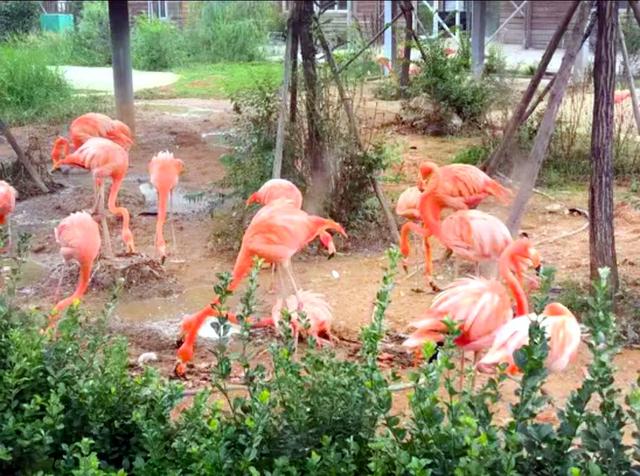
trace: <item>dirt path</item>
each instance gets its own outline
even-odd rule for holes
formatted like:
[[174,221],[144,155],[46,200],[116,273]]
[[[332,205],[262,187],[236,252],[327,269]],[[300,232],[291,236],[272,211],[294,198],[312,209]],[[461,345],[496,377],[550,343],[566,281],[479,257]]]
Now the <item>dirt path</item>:
[[[224,191],[216,184],[225,174],[219,158],[227,149],[221,139],[232,125],[232,106],[226,101],[180,99],[142,102],[137,109],[137,143],[130,156],[131,167],[119,199],[132,213],[132,227],[139,252],[154,258],[153,246],[155,215],[148,214],[140,186],[147,182],[147,162],[156,152],[167,149],[186,162],[186,170],[181,179],[179,192],[183,194],[203,194],[212,199],[214,216],[224,213],[230,200],[218,199]],[[132,358],[144,351],[157,351],[160,356],[159,366],[169,375],[173,366],[175,351],[170,336],[181,316],[199,309],[210,300],[216,272],[231,270],[235,256],[211,239],[216,226],[225,226],[218,219],[215,226],[207,208],[196,203],[175,217],[178,251],[169,258],[157,281],[140,283],[122,295],[115,312],[118,328],[133,339]],[[323,293],[334,308],[334,333],[340,338],[353,341],[370,318],[373,302],[386,262],[383,251],[376,249],[341,252],[329,262],[321,252],[310,251],[294,261],[295,272],[302,287]],[[66,187],[60,193],[21,201],[16,209],[15,228],[33,234],[32,262],[27,267],[23,299],[46,310],[54,303],[60,261],[52,230],[59,220],[74,211],[91,208],[92,181],[86,173],[76,171],[58,178]],[[391,173],[401,181],[384,186],[392,200],[406,187],[415,183],[417,164],[426,158],[445,163],[457,151],[475,142],[474,138],[432,138],[401,133],[392,128],[386,130],[388,139],[396,141],[402,149],[404,160]],[[572,207],[586,208],[586,191],[552,192],[556,201],[536,194],[522,225],[535,243],[581,227],[585,219],[547,210],[547,206],[560,202]],[[558,281],[569,280],[588,280],[588,237],[586,231],[561,240],[541,244],[538,248],[545,262],[558,268]],[[420,274],[411,277],[401,274],[387,318],[390,334],[404,334],[408,324],[427,308],[433,297],[432,293],[416,293],[411,289],[421,284]],[[623,208],[616,227],[621,275],[629,288],[637,293],[640,285],[640,249],[635,242],[640,234],[640,217],[634,210]],[[561,399],[580,381],[587,356],[581,352],[578,366],[549,380],[548,387],[551,394]],[[619,383],[626,387],[634,381],[640,368],[640,352],[627,349],[620,357]],[[43,143],[50,144],[62,128],[48,127],[23,127],[14,132],[24,142],[29,134],[39,134]],[[89,308],[101,308],[108,293],[107,289],[95,289],[95,283],[84,303]],[[265,292],[269,284],[269,272],[261,274],[261,312],[268,313],[274,297]],[[452,279],[452,265],[436,263],[437,279],[444,284]],[[202,347],[199,352],[199,378],[206,380],[209,355]],[[505,219],[508,210],[488,200],[481,208]],[[111,221],[112,240],[117,250],[122,250],[117,222]],[[59,294],[71,292],[75,283],[75,275],[71,274]],[[9,156],[5,143],[0,145],[0,157]],[[269,341],[270,334],[260,333],[257,341]],[[345,243],[337,239],[338,250],[345,250]],[[442,249],[436,246],[434,257],[442,256]],[[349,354],[353,351],[346,342],[343,351]],[[158,337],[158,328],[165,329],[164,338]]]

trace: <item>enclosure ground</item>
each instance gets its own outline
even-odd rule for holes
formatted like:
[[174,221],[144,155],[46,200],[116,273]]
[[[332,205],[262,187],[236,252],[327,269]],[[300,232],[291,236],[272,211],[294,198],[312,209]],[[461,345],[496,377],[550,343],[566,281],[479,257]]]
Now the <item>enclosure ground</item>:
[[[187,164],[178,191],[182,199],[175,221],[177,251],[173,251],[164,267],[133,270],[115,311],[113,328],[130,337],[132,361],[142,352],[155,351],[160,356],[157,365],[165,375],[171,376],[175,358],[174,338],[180,316],[196,311],[210,300],[216,272],[232,270],[235,254],[214,238],[215,232],[225,227],[225,217],[235,199],[217,184],[225,173],[219,159],[228,150],[223,135],[232,131],[232,104],[226,100],[176,99],[140,101],[137,105],[137,143],[130,155],[130,169],[118,200],[132,211],[132,227],[139,252],[155,260],[154,246],[155,218],[152,205],[146,204],[140,187],[147,183],[147,162],[157,151],[170,150]],[[337,352],[351,357],[356,354],[359,331],[370,319],[374,299],[386,262],[382,240],[375,237],[369,246],[354,247],[340,238],[336,239],[339,255],[329,262],[321,250],[314,248],[294,259],[294,271],[302,288],[323,293],[333,308]],[[75,285],[75,273],[68,273],[62,289],[56,290],[61,261],[53,234],[53,227],[70,212],[90,208],[92,199],[92,178],[81,170],[57,177],[66,187],[55,194],[28,199],[18,203],[13,229],[33,233],[31,260],[26,269],[21,299],[46,311],[53,305],[56,295],[70,293]],[[545,264],[558,268],[558,282],[570,280],[586,284],[588,280],[588,236],[586,230],[554,241],[544,241],[581,228],[585,222],[583,217],[564,214],[564,208],[587,208],[587,185],[581,190],[551,190],[552,197],[535,194],[521,227],[537,245]],[[454,153],[476,142],[476,138],[434,138],[411,134],[394,126],[393,120],[399,104],[391,102],[376,105],[370,101],[363,110],[362,116],[368,127],[403,149],[403,160],[387,174],[395,180],[385,182],[384,188],[392,202],[405,187],[414,184],[419,162],[427,158],[445,164]],[[408,324],[426,310],[433,297],[432,292],[414,292],[416,286],[424,287],[419,273],[412,276],[401,274],[386,319],[389,331],[388,346],[384,354],[386,365],[407,368],[411,361],[399,354],[400,335],[406,332]],[[616,234],[620,274],[629,293],[637,295],[640,288],[640,248],[637,244],[640,228],[640,215],[633,208],[620,205],[616,222]],[[560,375],[551,377],[545,387],[552,397],[561,402],[582,379],[587,357],[586,349],[582,349],[576,365]],[[83,303],[88,309],[101,309],[109,293],[108,269],[118,267],[103,260],[95,273],[93,286]],[[635,382],[640,364],[640,350],[626,349],[619,357],[618,383],[625,388]],[[37,135],[43,144],[50,144],[63,129],[61,125],[18,127],[13,131],[23,145],[30,136]],[[196,356],[190,386],[202,385],[207,381],[210,355],[202,344]],[[274,297],[268,293],[270,274],[265,270],[260,277],[261,313],[268,314]],[[444,284],[452,279],[452,263],[436,263],[437,280]],[[509,211],[490,200],[481,207],[504,219]],[[119,235],[119,224],[114,219],[110,223],[112,240],[117,250],[123,250]],[[263,347],[275,337],[272,333],[262,331],[256,334],[256,347]],[[11,157],[7,144],[0,143],[0,157]],[[400,407],[406,404],[405,396],[400,396],[395,403]],[[442,257],[443,249],[436,245],[434,257]],[[620,190],[617,202],[625,198]],[[172,240],[168,226],[165,234]]]

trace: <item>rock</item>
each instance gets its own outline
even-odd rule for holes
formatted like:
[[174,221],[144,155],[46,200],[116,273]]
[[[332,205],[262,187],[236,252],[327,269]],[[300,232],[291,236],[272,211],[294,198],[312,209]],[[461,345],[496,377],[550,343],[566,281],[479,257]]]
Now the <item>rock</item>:
[[137,362],[140,367],[142,367],[146,364],[153,362],[157,362],[158,360],[158,355],[154,352],[145,352],[138,357]]
[[545,207],[545,210],[549,213],[555,214],[564,212],[565,208],[562,204],[555,203]]
[[431,135],[443,135],[455,133],[461,128],[463,121],[457,114],[453,113],[442,107],[436,102],[426,95],[421,95],[403,102],[400,114],[400,119],[403,123],[421,131],[426,134]]

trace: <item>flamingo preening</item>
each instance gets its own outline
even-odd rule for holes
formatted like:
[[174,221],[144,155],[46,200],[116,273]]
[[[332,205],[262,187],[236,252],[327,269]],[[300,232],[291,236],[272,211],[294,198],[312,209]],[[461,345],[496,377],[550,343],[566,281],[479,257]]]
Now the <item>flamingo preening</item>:
[[[260,209],[253,218],[244,234],[240,250],[236,259],[228,289],[233,292],[250,272],[254,258],[259,257],[269,263],[276,264],[287,276],[300,305],[304,302],[291,271],[291,258],[313,240],[321,233],[330,230],[346,235],[342,226],[332,220],[308,214],[296,207],[288,199],[278,199]],[[218,301],[217,296],[212,302],[196,314],[184,318],[180,328],[185,338],[178,352],[178,363],[175,370],[177,375],[184,375],[186,362],[193,358],[193,349],[198,331],[206,319],[216,314],[214,306]],[[283,293],[285,291],[283,276],[281,274],[280,279]]]
[[529,309],[526,295],[515,273],[527,265],[537,269],[540,265],[540,257],[528,240],[523,238],[512,242],[503,252],[499,261],[499,273],[506,286],[497,279],[475,278],[463,278],[453,282],[437,295],[427,312],[411,325],[415,330],[402,345],[417,350],[427,341],[442,341],[447,330],[443,320],[448,317],[458,325],[461,332],[454,342],[464,351],[474,351],[474,363],[480,351],[490,347],[499,328],[513,318],[511,299],[515,300],[517,316],[527,315]]
[[[65,262],[72,261],[78,262],[80,269],[79,279],[74,293],[56,304],[50,316],[49,327],[55,326],[61,312],[75,301],[81,299],[87,291],[90,279],[93,264],[100,250],[101,242],[99,229],[97,224],[88,212],[76,212],[63,219],[55,229],[55,238],[60,246],[60,253]],[[62,282],[63,274],[59,282]]]
[[78,150],[88,139],[96,137],[100,137],[108,139],[116,143],[128,151],[131,147],[133,143],[133,139],[131,131],[127,125],[120,121],[112,119],[104,114],[94,113],[87,113],[76,118],[71,124],[69,128],[69,139],[62,137],[58,137],[54,143],[52,151],[52,159],[54,163],[58,161],[63,157],[69,154],[69,141],[71,143],[73,150]]
[[[158,206],[155,241],[155,245],[163,263],[166,258],[166,243],[164,239],[163,229],[167,213],[167,202],[172,203],[172,193],[179,180],[179,176],[182,172],[184,168],[184,162],[174,157],[172,153],[167,151],[159,153],[151,159],[148,166],[150,177],[150,181],[156,189],[158,200]],[[175,233],[172,221],[172,235],[174,250],[176,245]]]
[[108,254],[112,254],[106,221],[104,217],[104,178],[111,178],[112,183],[108,199],[108,208],[111,213],[122,218],[122,230],[121,235],[127,251],[131,253],[135,252],[134,240],[133,235],[129,227],[130,217],[128,210],[124,207],[116,206],[117,195],[127,172],[129,164],[128,154],[126,150],[111,140],[100,138],[90,138],[76,151],[54,162],[52,172],[63,165],[74,166],[90,170],[94,178],[95,190],[95,198],[94,211],[102,217],[104,239]]

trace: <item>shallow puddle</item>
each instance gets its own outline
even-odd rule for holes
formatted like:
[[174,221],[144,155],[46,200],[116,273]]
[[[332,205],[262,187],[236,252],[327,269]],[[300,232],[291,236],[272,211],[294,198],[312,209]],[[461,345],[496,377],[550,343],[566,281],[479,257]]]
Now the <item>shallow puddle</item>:
[[213,295],[213,287],[209,284],[200,286],[193,287],[179,294],[167,297],[157,297],[148,299],[124,300],[119,302],[116,308],[116,313],[119,318],[126,321],[140,322],[145,321],[156,321],[169,320],[179,318],[186,314],[194,313],[202,307],[210,300]]

